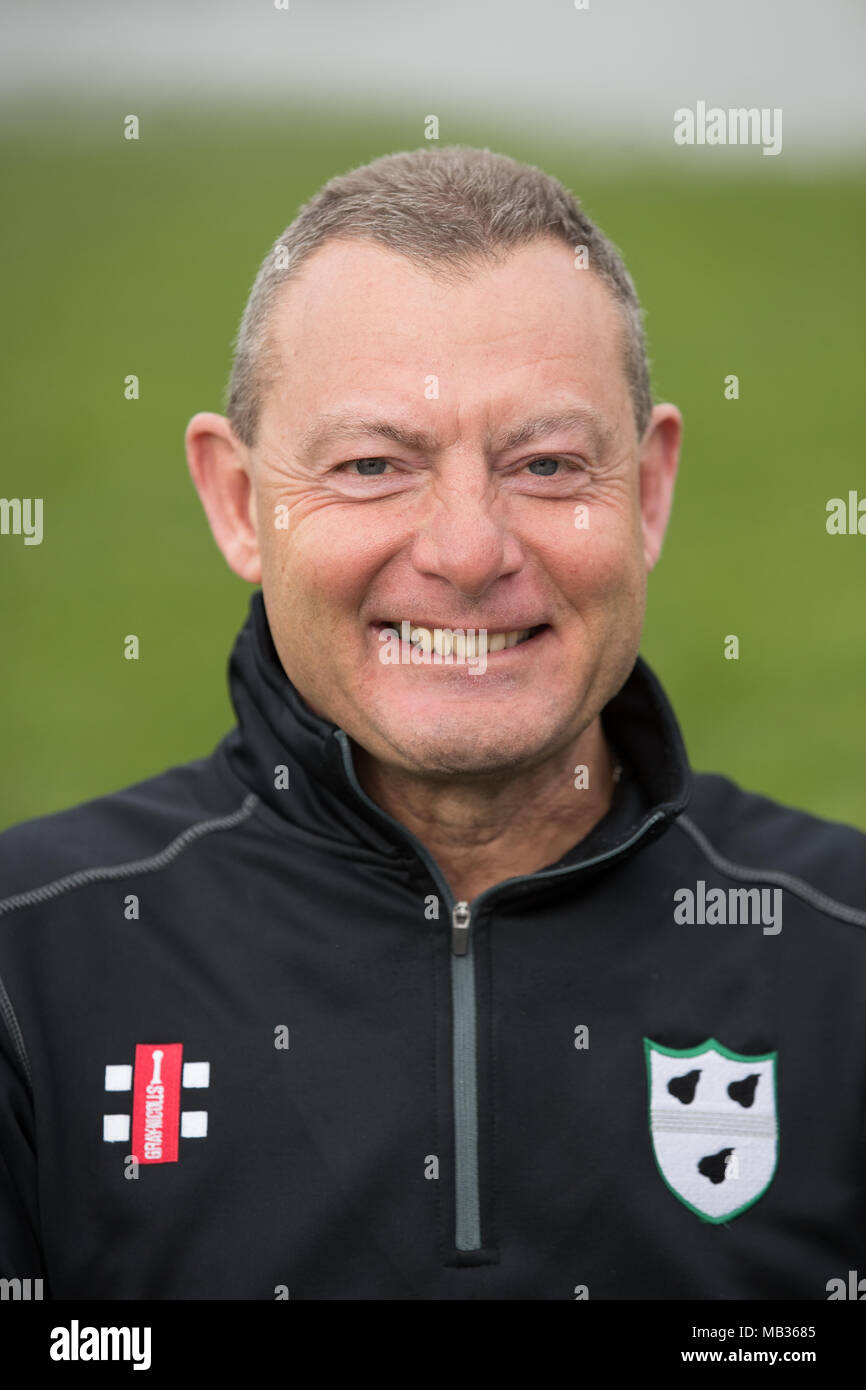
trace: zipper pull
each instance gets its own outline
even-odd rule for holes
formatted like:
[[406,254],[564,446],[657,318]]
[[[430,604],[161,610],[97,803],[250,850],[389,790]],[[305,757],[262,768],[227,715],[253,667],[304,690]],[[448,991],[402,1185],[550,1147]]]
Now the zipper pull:
[[457,955],[465,955],[468,949],[471,918],[471,910],[468,902],[460,901],[455,904],[452,911],[452,930],[451,941],[453,953]]

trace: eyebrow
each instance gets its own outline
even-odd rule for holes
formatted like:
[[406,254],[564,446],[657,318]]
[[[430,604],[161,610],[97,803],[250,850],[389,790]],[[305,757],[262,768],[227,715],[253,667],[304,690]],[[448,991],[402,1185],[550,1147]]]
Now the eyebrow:
[[[302,436],[298,451],[300,457],[308,456],[317,449],[343,438],[365,436],[385,439],[402,447],[421,452],[435,453],[441,446],[436,436],[426,431],[401,425],[393,421],[349,415],[332,414],[320,417]],[[543,436],[567,429],[588,428],[599,447],[607,442],[613,432],[593,407],[580,405],[555,413],[548,413],[525,421],[504,432],[486,437],[486,448],[499,451],[511,449]]]

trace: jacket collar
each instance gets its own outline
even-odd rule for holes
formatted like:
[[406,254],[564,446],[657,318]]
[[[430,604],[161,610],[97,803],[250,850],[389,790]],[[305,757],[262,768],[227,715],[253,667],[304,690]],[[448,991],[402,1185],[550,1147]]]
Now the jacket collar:
[[[248,617],[236,640],[229,662],[229,688],[238,723],[221,745],[236,775],[281,818],[309,835],[395,857],[411,853],[398,828],[354,791],[337,736],[338,726],[312,712],[284,672],[272,640],[261,590],[252,595]],[[626,683],[601,713],[605,731],[627,767],[647,813],[656,815],[657,825],[651,839],[686,808],[691,792],[691,772],[678,723],[661,685],[645,661],[639,657]],[[280,786],[280,767],[288,771],[289,787]]]

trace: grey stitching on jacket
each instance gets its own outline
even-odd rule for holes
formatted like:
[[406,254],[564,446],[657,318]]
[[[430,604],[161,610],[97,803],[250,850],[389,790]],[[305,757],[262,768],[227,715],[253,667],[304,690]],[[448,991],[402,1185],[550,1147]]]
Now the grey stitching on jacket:
[[[119,865],[92,868],[75,872],[31,890],[0,900],[0,917],[20,908],[46,902],[70,890],[91,883],[125,877],[133,873],[148,873],[165,867],[194,841],[208,834],[234,828],[250,817],[259,801],[258,796],[252,793],[246,796],[240,808],[229,815],[195,823],[182,832],[163,850],[153,856]],[[3,1018],[28,1081],[32,1088],[32,1075],[20,1025],[2,979],[0,979],[0,1014]]]
[[699,847],[714,866],[727,876],[743,881],[766,881],[788,890],[816,909],[839,920],[860,926],[866,926],[866,911],[851,907],[832,899],[802,880],[783,871],[739,865],[727,859],[717,851],[706,837],[687,816],[681,815],[675,822]]
[[24,1071],[29,1086],[32,1092],[32,1076],[26,1049],[18,1020],[2,979],[0,977],[0,1012],[3,1018]]

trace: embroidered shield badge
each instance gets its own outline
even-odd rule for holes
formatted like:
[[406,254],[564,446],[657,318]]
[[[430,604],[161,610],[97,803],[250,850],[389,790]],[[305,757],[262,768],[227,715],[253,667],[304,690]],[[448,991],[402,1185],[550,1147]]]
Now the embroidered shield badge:
[[767,1190],[777,1169],[778,1131],[776,1088],[777,1052],[751,1056],[733,1052],[713,1038],[691,1049],[674,1050],[644,1038],[648,1077],[651,1137],[656,1163],[665,1182],[675,1196],[703,1220],[720,1224],[750,1208]]

